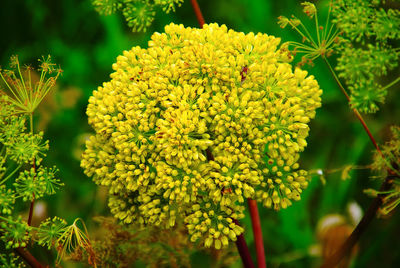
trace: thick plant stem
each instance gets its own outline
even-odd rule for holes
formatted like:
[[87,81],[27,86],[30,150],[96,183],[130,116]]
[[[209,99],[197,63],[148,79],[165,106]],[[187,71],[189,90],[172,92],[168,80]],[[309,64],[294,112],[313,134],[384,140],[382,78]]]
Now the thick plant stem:
[[250,199],[248,199],[248,204],[250,212],[252,225],[253,233],[254,238],[255,242],[257,257],[257,263],[259,268],[266,268],[266,261],[264,248],[262,232],[259,214],[256,200]]
[[[251,255],[245,240],[243,234],[242,234],[238,236],[237,235],[237,239],[235,242],[240,256],[244,267],[247,268],[255,268]],[[239,225],[238,221],[234,219],[235,224]]]
[[199,24],[201,29],[205,23],[205,21],[203,17],[202,13],[199,6],[197,2],[197,0],[191,0],[191,3],[193,8]]
[[242,234],[238,236],[236,242],[235,242],[242,261],[245,268],[255,268],[254,264],[251,258],[250,252],[248,248],[245,240],[243,236],[243,234]]
[[34,268],[44,268],[45,266],[40,263],[31,253],[23,248],[16,248],[15,251],[27,264]]
[[[372,202],[365,214],[359,223],[341,247],[330,257],[321,265],[321,268],[329,268],[334,267],[339,264],[340,261],[346,256],[350,254],[353,247],[357,242],[363,233],[375,217],[376,213],[382,204],[382,196],[378,195]],[[379,191],[385,191],[390,189],[391,181],[395,178],[392,176],[385,177],[386,178],[381,186]]]

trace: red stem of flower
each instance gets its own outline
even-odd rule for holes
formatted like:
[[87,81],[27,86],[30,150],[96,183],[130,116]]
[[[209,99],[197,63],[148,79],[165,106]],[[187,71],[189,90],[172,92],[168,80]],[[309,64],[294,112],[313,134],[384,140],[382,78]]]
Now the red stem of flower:
[[[236,245],[242,261],[245,268],[255,268],[250,252],[248,248],[245,240],[243,234],[237,236]],[[239,225],[238,221],[234,219],[232,220],[236,223],[235,224]]]
[[374,146],[381,156],[384,157],[382,152],[379,147],[377,143],[369,129],[360,113],[356,110],[358,109],[353,108],[353,111],[356,116],[362,125],[364,129],[369,137]]
[[37,260],[31,253],[23,248],[16,248],[15,251],[24,261],[32,267],[35,268],[43,268],[46,266],[44,266],[38,261]]
[[[356,108],[352,108],[353,111],[356,116],[362,125],[363,127],[370,139],[376,149],[381,155],[383,157],[384,157],[377,143],[369,129],[366,123],[361,115]],[[345,96],[349,104],[350,104],[351,100],[350,97],[345,89],[337,76],[334,71],[326,57],[323,57],[323,58],[340,89]]]
[[28,218],[27,224],[30,226],[31,226],[33,214],[34,206],[35,198],[35,194],[33,194],[32,200],[30,204],[30,206]]
[[201,11],[199,6],[197,2],[197,0],[191,0],[191,3],[193,8],[199,24],[201,29],[202,28],[203,28],[204,23],[205,25],[205,21],[204,19]]
[[255,241],[256,250],[257,256],[257,260],[258,268],[266,268],[266,261],[264,248],[262,231],[261,226],[261,224],[259,214],[256,200],[250,199],[248,199],[248,204],[250,212],[252,225],[253,233]]

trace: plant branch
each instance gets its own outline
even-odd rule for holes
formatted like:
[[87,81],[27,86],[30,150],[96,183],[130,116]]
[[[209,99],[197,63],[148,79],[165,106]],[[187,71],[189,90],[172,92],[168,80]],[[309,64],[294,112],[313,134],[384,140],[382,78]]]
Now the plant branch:
[[[381,194],[374,198],[367,211],[364,215],[361,220],[353,231],[340,248],[330,257],[322,264],[321,268],[326,268],[335,267],[344,257],[350,253],[352,249],[371,222],[375,217],[377,212],[382,204],[382,199],[385,195]],[[353,112],[359,120],[374,146],[383,158],[385,158],[377,143],[364,120],[359,112],[354,108],[352,108]],[[335,79],[339,87],[350,104],[350,98],[333,69],[326,58],[327,57],[323,57],[323,58],[328,66],[331,73]],[[394,178],[394,176],[390,169],[388,170],[389,174],[385,179],[381,186],[379,191],[387,191],[390,187]],[[394,82],[396,82],[397,78]]]
[[[31,202],[29,211],[27,224],[30,226],[31,226],[32,221],[33,213],[35,198],[35,194],[33,193]],[[33,113],[34,112],[30,113],[29,122],[30,120],[30,132],[33,136]],[[33,158],[33,164],[34,174],[35,174],[33,179],[35,179],[36,175],[37,168],[36,165],[36,160],[37,159]]]
[[[383,158],[383,155],[377,143],[367,125],[360,113],[359,113],[357,109],[353,108],[352,109],[353,111],[356,116],[362,125],[368,136],[371,141],[376,149],[380,154]],[[347,92],[340,81],[330,64],[326,57],[322,57],[329,68],[330,71],[335,80],[342,92],[345,96],[349,103],[350,105],[350,98]]]
[[13,176],[22,166],[22,164],[21,164],[17,167],[15,167],[17,168],[13,170],[5,179],[0,182],[0,185],[4,184],[11,176],[12,178],[12,174]]
[[[328,268],[335,267],[343,258],[351,253],[351,250],[360,238],[363,233],[375,217],[376,213],[382,204],[382,200],[385,195],[380,194],[374,199],[363,217],[351,234],[346,240],[342,246],[330,257],[319,267],[322,268]],[[379,191],[387,191],[390,187],[395,176],[389,174],[385,179],[381,186]]]
[[264,248],[262,231],[261,226],[259,214],[256,200],[251,199],[247,199],[251,217],[252,226],[254,239],[255,239],[255,243],[257,256],[257,263],[259,268],[266,268],[266,261]]
[[201,29],[202,28],[203,28],[204,23],[205,25],[205,21],[204,19],[201,11],[199,6],[197,2],[197,0],[191,0],[191,3],[193,8],[199,24]]
[[[253,268],[255,267],[249,250],[243,235],[242,233],[241,235],[237,236],[237,240],[235,242],[242,261],[245,268]],[[236,223],[235,224],[239,225],[238,221],[234,219],[232,220]]]
[[35,195],[33,192],[32,202],[31,200],[30,207],[28,217],[28,219],[27,223],[30,227],[31,226],[33,215],[34,205],[35,199]]
[[44,268],[45,266],[40,263],[30,252],[23,248],[16,248],[15,251],[24,261],[32,267],[35,268]]
[[394,80],[385,86],[384,86],[382,90],[385,90],[396,84],[396,83],[400,81],[400,76],[398,77]]

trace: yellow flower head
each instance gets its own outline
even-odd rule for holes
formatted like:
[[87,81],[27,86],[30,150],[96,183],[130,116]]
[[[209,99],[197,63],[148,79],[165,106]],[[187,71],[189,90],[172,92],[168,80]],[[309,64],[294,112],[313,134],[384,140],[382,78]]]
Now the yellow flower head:
[[116,217],[128,224],[135,221],[140,223],[172,227],[178,219],[185,223],[192,241],[201,239],[207,247],[222,248],[244,231],[235,222],[244,216],[244,198],[255,198],[267,207],[278,209],[288,207],[292,200],[299,200],[302,190],[307,187],[306,171],[298,169],[299,153],[304,150],[309,130],[308,123],[315,115],[315,109],[321,105],[321,91],[315,79],[300,69],[293,70],[289,63],[290,57],[286,46],[278,47],[280,39],[264,34],[246,34],[227,29],[226,25],[208,24],[202,29],[186,28],[182,25],[171,24],[165,27],[165,33],[154,33],[147,49],[135,47],[118,57],[110,80],[94,91],[86,111],[95,133],[87,142],[81,165],[87,175],[92,177],[96,183],[108,187],[110,195],[109,206]]

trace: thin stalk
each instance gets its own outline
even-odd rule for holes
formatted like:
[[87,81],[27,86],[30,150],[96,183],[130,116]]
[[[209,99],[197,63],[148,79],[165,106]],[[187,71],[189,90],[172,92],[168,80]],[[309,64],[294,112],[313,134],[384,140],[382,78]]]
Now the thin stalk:
[[35,195],[33,192],[32,200],[30,206],[28,218],[28,219],[27,223],[30,227],[32,223],[33,214],[34,206],[35,199]]
[[6,85],[7,87],[16,99],[18,101],[22,103],[22,101],[19,96],[17,96],[15,92],[10,85],[6,80],[4,76],[3,76],[1,72],[0,71],[0,76]]
[[[363,127],[370,139],[377,151],[383,156],[383,155],[375,139],[372,134],[363,118],[359,112],[354,108],[352,108],[353,111],[356,116],[362,125]],[[326,57],[323,57],[323,58],[328,66],[330,71],[338,85],[342,92],[345,96],[349,103],[350,103],[350,98],[347,92],[344,88],[336,74],[330,64]]]
[[318,15],[317,17],[318,12],[315,12],[314,18],[315,18],[316,27],[317,37],[318,45],[320,48],[321,44],[321,40],[319,32],[320,31],[319,26]]
[[20,78],[23,90],[22,90],[25,94],[26,98],[29,99],[27,91],[25,84],[24,79],[21,72],[19,63],[18,62],[17,67]]
[[33,113],[30,113],[29,117],[30,127],[30,133],[33,134]]
[[322,40],[324,40],[327,38],[325,37],[330,35],[328,35],[327,34],[329,22],[330,16],[331,11],[332,3],[329,4],[329,9],[325,25],[325,29],[324,27],[322,35]]
[[199,24],[201,29],[202,28],[203,28],[204,23],[205,25],[205,21],[204,19],[200,8],[197,2],[197,0],[191,0],[191,3],[193,8]]
[[349,102],[350,102],[350,98],[347,92],[344,88],[336,74],[326,57],[322,57],[327,65],[331,73],[339,87],[342,92],[345,96],[348,101]]
[[[375,217],[377,211],[383,203],[382,199],[384,195],[378,195],[373,201],[359,223],[356,227],[351,234],[340,248],[319,267],[322,268],[331,268],[336,266],[344,257],[349,255],[353,247],[358,241],[363,233]],[[381,186],[379,191],[386,191],[391,187],[391,182],[394,178],[394,176],[388,175]]]
[[318,45],[317,44],[312,37],[312,36],[308,30],[307,27],[306,28],[302,22],[300,22],[300,25],[303,29],[306,34],[306,36],[307,34],[311,43],[314,47],[314,48],[318,48]]
[[1,185],[4,183],[13,175],[21,168],[22,164],[20,165],[15,169],[4,179],[0,182],[0,186]]
[[391,87],[396,84],[396,83],[400,81],[400,76],[398,77],[393,81],[382,88],[382,90],[385,90]]
[[[35,194],[33,193],[29,211],[27,224],[30,226],[31,226],[33,215],[34,206],[35,198]],[[32,135],[33,133],[33,113],[34,112],[30,113],[29,122],[30,120],[30,131]],[[36,175],[36,169],[37,171],[36,165],[36,161],[34,157],[33,162],[33,166],[35,177],[32,179],[35,179]]]
[[253,231],[253,235],[255,240],[256,251],[257,255],[257,260],[258,268],[266,268],[266,262],[264,246],[263,242],[263,238],[260,219],[256,200],[250,199],[248,199],[248,204],[250,212]]
[[296,32],[297,30],[298,34],[300,34],[306,42],[306,40],[309,41],[310,45],[315,47],[316,45],[311,36],[310,37],[310,38],[306,36],[299,30],[297,26],[296,26],[291,22],[289,20],[289,23]]

